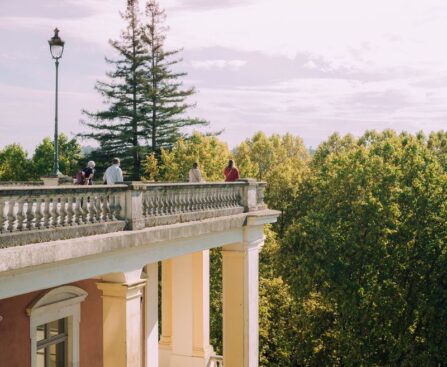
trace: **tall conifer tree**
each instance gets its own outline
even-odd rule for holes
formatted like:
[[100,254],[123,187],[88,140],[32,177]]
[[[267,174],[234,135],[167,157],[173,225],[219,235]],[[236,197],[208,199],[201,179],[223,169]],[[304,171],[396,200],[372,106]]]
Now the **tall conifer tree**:
[[186,99],[195,93],[194,88],[184,88],[182,83],[179,79],[187,75],[186,73],[174,71],[175,66],[183,60],[176,57],[181,50],[165,50],[166,34],[168,30],[164,23],[166,18],[165,11],[161,8],[156,0],[148,0],[146,7],[147,24],[143,28],[143,41],[148,49],[148,56],[145,67],[145,74],[147,78],[146,94],[147,102],[144,110],[146,117],[146,132],[152,151],[159,157],[161,148],[170,148],[179,138],[183,137],[182,128],[194,125],[208,125],[207,121],[195,118],[191,118],[185,115],[186,111],[195,105],[187,103]]
[[83,111],[89,120],[82,123],[91,128],[92,132],[81,135],[87,138],[93,138],[99,142],[102,153],[110,157],[117,156],[121,158],[124,166],[131,167],[131,174],[133,178],[140,178],[141,159],[143,155],[141,143],[145,134],[145,117],[141,110],[145,99],[144,64],[147,59],[147,49],[142,41],[142,31],[138,14],[138,0],[128,0],[126,10],[122,17],[128,25],[122,32],[119,41],[110,41],[111,46],[115,49],[118,55],[116,59],[105,58],[107,63],[114,66],[114,70],[107,73],[108,81],[98,81],[95,88],[104,98],[108,108],[94,113]]
[[146,20],[142,22],[139,16],[138,0],[128,0],[126,12],[122,16],[128,25],[122,33],[119,41],[110,41],[111,46],[117,51],[118,58],[113,60],[106,58],[107,63],[114,66],[114,70],[107,74],[109,82],[97,81],[96,88],[104,98],[108,108],[102,111],[93,112],[83,111],[89,120],[84,122],[93,132],[82,134],[81,136],[99,141],[101,154],[108,157],[117,156],[121,158],[124,168],[131,166],[131,174],[134,179],[139,179],[141,175],[141,161],[144,155],[151,151],[159,158],[161,148],[170,148],[179,138],[184,136],[183,127],[195,125],[207,125],[207,121],[186,117],[186,111],[193,106],[185,100],[194,93],[194,88],[185,88],[179,79],[187,74],[172,70],[182,60],[175,57],[181,50],[166,51],[164,47],[168,28],[164,26],[165,13],[155,0],[148,0],[145,7]]

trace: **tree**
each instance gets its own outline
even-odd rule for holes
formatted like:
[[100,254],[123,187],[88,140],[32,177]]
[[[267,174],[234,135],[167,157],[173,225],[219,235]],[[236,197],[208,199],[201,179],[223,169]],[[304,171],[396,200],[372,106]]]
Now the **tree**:
[[151,150],[159,157],[163,148],[168,149],[183,136],[182,131],[183,127],[198,125],[208,125],[207,121],[186,116],[187,110],[194,106],[185,101],[196,92],[193,88],[183,88],[183,83],[178,79],[187,75],[186,73],[173,71],[174,67],[183,60],[173,58],[182,50],[165,50],[166,34],[168,29],[164,24],[166,16],[156,0],[149,0],[146,5],[146,15],[149,21],[143,28],[143,41],[148,50],[148,57],[145,64],[145,99],[144,110],[146,118],[146,135],[150,142]]
[[265,200],[270,208],[280,210],[282,214],[278,220],[278,224],[275,227],[281,237],[291,217],[288,212],[296,196],[303,177],[306,173],[309,156],[308,152],[300,138],[290,134],[286,134],[282,136],[275,134],[268,138],[263,132],[258,132],[250,139],[248,139],[236,147],[234,155],[242,177],[251,177],[268,182]]
[[118,55],[116,59],[106,58],[106,62],[114,67],[113,71],[107,73],[108,81],[98,81],[95,88],[104,98],[108,105],[107,109],[95,113],[83,111],[89,120],[82,123],[91,128],[92,132],[80,135],[86,138],[92,138],[99,142],[102,153],[110,158],[117,156],[121,158],[123,167],[131,166],[130,175],[135,179],[140,178],[141,158],[144,150],[140,143],[145,137],[145,116],[142,110],[145,99],[145,83],[144,66],[147,59],[147,51],[142,41],[142,32],[138,14],[138,0],[128,0],[126,10],[122,17],[127,22],[127,27],[121,34],[120,41],[109,41],[111,45]]
[[32,166],[31,161],[27,158],[27,154],[20,145],[16,144],[12,144],[6,146],[0,150],[0,181],[25,181],[29,180],[33,177]]
[[172,146],[171,150],[166,150],[162,148],[160,161],[157,166],[154,154],[149,155],[144,162],[145,176],[147,179],[165,181],[188,181],[188,173],[194,162],[198,162],[204,181],[223,181],[223,170],[230,156],[230,152],[226,144],[214,137],[204,135],[200,133],[196,132],[188,139],[180,139]]
[[98,81],[95,88],[104,98],[109,108],[98,112],[83,111],[89,121],[82,121],[93,132],[81,134],[84,138],[91,138],[99,141],[101,152],[110,158],[116,156],[121,158],[125,170],[130,166],[129,172],[133,179],[140,179],[142,158],[150,152],[154,152],[159,160],[162,148],[169,149],[179,138],[184,137],[182,129],[187,126],[208,124],[203,120],[186,117],[186,111],[194,105],[186,103],[186,99],[194,93],[194,88],[183,88],[179,79],[187,74],[172,71],[173,67],[182,60],[173,58],[180,50],[168,51],[164,50],[167,28],[163,26],[165,14],[156,1],[148,0],[146,7],[147,24],[142,23],[137,0],[128,0],[126,11],[122,16],[127,25],[119,41],[110,41],[111,45],[118,54],[117,59],[105,59],[115,69],[107,74],[109,81]]
[[303,310],[297,319],[298,325],[307,325],[304,332],[315,345],[304,342],[302,352],[296,354],[296,365],[384,365],[431,366],[442,365],[447,357],[447,333],[445,327],[447,320],[447,242],[447,175],[437,143],[420,134],[414,136],[386,131],[382,133],[368,132],[358,140],[333,136],[317,150],[309,173],[304,180],[294,204],[295,218],[281,244],[280,257],[281,270],[296,302]]
[[[58,139],[59,143],[59,163],[60,171],[65,174],[71,176],[75,175],[80,168],[81,152],[81,147],[75,138],[69,139],[65,134],[60,134]],[[32,158],[34,177],[37,179],[43,176],[51,174],[53,165],[54,155],[54,141],[47,137],[37,146]]]

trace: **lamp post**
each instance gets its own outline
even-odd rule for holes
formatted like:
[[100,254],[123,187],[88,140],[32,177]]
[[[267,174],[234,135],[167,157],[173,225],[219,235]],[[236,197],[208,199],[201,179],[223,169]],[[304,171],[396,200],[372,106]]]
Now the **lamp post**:
[[52,57],[55,61],[56,72],[55,87],[55,121],[54,144],[54,155],[53,170],[53,174],[58,176],[61,175],[59,168],[59,159],[58,136],[58,74],[59,60],[62,56],[64,49],[64,42],[59,36],[59,30],[56,28],[54,31],[54,36],[48,41]]

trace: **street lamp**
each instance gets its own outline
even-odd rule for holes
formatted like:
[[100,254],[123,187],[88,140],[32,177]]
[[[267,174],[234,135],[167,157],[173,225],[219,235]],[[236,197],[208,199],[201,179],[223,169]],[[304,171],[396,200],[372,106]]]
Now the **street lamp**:
[[54,36],[48,41],[52,57],[55,61],[56,71],[55,94],[55,122],[54,145],[54,152],[53,173],[58,176],[61,175],[59,168],[58,130],[58,74],[59,60],[62,56],[64,49],[64,42],[59,36],[59,30],[56,28],[54,31]]

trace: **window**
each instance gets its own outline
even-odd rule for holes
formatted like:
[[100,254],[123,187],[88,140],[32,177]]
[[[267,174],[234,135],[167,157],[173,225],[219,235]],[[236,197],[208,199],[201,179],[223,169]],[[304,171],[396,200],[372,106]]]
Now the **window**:
[[87,293],[80,288],[72,286],[63,286],[50,291],[35,301],[27,310],[30,317],[31,359],[31,367],[79,367],[79,334],[80,312],[80,303],[86,298]]
[[68,336],[67,329],[67,318],[50,322],[50,323],[39,325],[37,328],[37,336],[36,340],[37,344],[37,367],[67,367],[66,353]]

